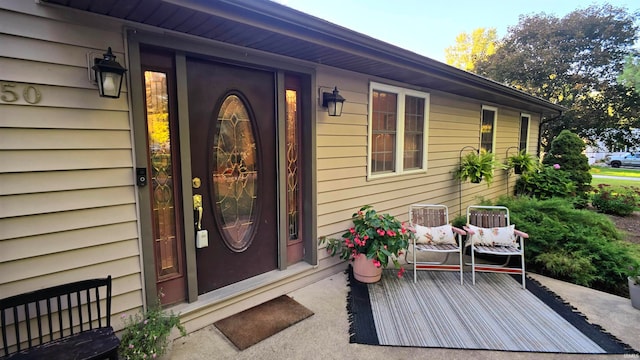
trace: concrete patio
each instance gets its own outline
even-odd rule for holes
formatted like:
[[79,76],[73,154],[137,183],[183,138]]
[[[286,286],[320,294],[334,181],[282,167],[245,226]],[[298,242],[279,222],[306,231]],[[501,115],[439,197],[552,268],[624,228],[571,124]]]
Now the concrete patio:
[[[313,316],[243,351],[238,351],[214,326],[210,325],[183,338],[175,339],[171,356],[171,360],[226,359],[385,359],[559,359],[595,359],[610,358],[623,359],[640,358],[636,355],[595,355],[510,352],[478,350],[463,350],[374,346],[349,343],[349,327],[346,308],[346,299],[348,291],[346,275],[340,273],[288,294],[293,298],[314,312]],[[588,317],[589,321],[600,325],[615,336],[635,349],[640,351],[640,311],[632,307],[629,299],[617,296],[530,273],[529,275],[553,291],[571,304]]]

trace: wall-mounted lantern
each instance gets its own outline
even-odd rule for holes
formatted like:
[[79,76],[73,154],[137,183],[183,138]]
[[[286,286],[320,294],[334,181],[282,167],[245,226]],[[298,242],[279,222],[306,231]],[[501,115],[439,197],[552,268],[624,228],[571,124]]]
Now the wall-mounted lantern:
[[115,61],[116,56],[113,54],[110,46],[105,54],[103,54],[103,59],[97,58],[93,59],[95,64],[92,68],[95,73],[95,77],[99,90],[99,95],[102,97],[115,98],[119,98],[121,90],[124,74],[128,70]]
[[322,107],[327,107],[329,116],[341,116],[342,111],[343,107],[343,103],[345,100],[340,94],[336,86],[332,93],[324,92],[323,93]]

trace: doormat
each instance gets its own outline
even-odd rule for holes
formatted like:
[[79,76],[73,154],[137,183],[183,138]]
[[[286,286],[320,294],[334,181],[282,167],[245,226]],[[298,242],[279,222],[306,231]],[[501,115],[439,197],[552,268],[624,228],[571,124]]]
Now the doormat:
[[243,350],[309,317],[314,314],[313,312],[286,295],[283,295],[279,297],[216,322],[214,324],[239,350]]
[[417,284],[411,277],[400,279],[393,273],[385,271],[380,282],[367,285],[357,281],[349,274],[350,292],[347,305],[351,324],[351,342],[374,345],[460,349],[583,354],[638,354],[638,352],[597,325],[589,323],[586,318],[534,280],[527,278],[527,290],[522,290],[519,281],[506,274],[477,274],[480,279],[475,286],[471,284],[471,273],[465,273],[465,284],[460,285],[457,272],[418,272]]

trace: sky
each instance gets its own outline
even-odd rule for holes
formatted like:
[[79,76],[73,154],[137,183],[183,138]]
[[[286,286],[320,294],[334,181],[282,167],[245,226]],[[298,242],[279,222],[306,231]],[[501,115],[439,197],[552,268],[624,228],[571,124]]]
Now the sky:
[[640,10],[640,0],[581,1],[577,0],[486,0],[481,2],[476,0],[273,0],[287,6],[333,23],[428,57],[444,62],[446,48],[455,44],[456,36],[464,31],[468,33],[479,27],[496,28],[499,39],[507,34],[508,27],[517,25],[520,15],[544,13],[561,17],[577,9],[583,9],[591,5],[602,5],[606,3],[619,7],[624,7],[631,13]]

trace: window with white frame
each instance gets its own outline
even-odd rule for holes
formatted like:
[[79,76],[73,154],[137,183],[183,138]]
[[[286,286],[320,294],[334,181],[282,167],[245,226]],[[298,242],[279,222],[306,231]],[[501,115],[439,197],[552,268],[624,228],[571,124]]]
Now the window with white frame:
[[369,150],[368,175],[372,177],[422,171],[426,170],[427,156],[429,94],[409,89],[372,82],[370,86],[369,113]]
[[520,151],[528,152],[528,141],[529,133],[530,119],[531,115],[522,113],[521,115],[520,124],[519,148],[519,152]]
[[494,148],[495,142],[495,131],[497,119],[497,108],[483,105],[482,108],[481,122],[480,137],[480,149],[486,150],[488,152],[492,152]]

